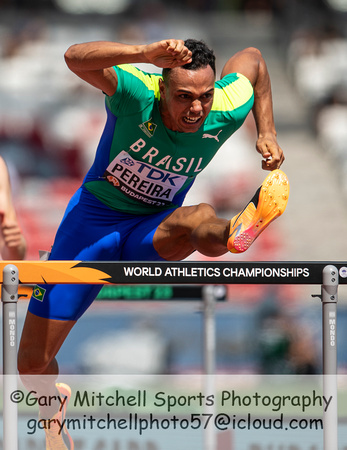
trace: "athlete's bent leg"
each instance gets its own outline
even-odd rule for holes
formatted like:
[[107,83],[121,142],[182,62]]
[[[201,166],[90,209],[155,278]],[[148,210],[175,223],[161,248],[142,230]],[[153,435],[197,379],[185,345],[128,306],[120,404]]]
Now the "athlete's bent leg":
[[283,213],[287,205],[289,193],[289,184],[286,174],[280,170],[276,169],[267,176],[255,195],[242,212],[230,221],[218,218],[212,206],[205,204],[179,208],[166,217],[159,225],[153,237],[153,245],[159,256],[167,260],[180,260],[185,258],[196,250],[209,257],[217,257],[229,251],[233,253],[240,253],[246,251],[269,224]]

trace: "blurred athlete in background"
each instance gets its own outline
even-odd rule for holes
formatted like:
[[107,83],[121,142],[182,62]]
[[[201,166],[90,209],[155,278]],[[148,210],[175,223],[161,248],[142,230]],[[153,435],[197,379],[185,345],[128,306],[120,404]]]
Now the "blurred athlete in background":
[[26,241],[20,228],[13,202],[9,175],[7,166],[4,160],[0,156],[0,255],[3,260],[20,260],[24,259],[26,252]]

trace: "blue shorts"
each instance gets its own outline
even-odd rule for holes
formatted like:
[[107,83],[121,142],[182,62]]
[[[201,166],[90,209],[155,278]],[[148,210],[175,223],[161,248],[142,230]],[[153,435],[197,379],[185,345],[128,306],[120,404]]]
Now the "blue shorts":
[[[110,209],[84,188],[80,188],[71,199],[57,232],[49,260],[120,261],[156,261],[163,260],[153,247],[153,236],[158,226],[167,215],[171,213],[173,209],[145,216],[124,213]],[[28,310],[33,314],[42,317],[60,320],[77,320],[91,304],[101,289],[103,285],[40,285],[46,290],[42,300],[31,297]]]

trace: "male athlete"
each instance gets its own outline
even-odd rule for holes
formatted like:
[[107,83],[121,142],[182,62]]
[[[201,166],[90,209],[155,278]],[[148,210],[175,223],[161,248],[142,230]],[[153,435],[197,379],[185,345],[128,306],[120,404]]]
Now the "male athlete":
[[[210,257],[216,257],[230,251],[236,253],[245,251],[272,220],[281,215],[286,206],[289,192],[288,180],[283,172],[278,170],[284,159],[283,153],[277,142],[273,116],[271,86],[268,71],[261,53],[256,48],[248,48],[234,55],[226,62],[219,81],[215,81],[215,55],[202,41],[169,39],[147,45],[128,45],[111,42],[93,42],[71,46],[65,53],[66,64],[75,74],[105,94],[107,121],[97,150],[95,159],[80,188],[71,199],[55,239],[50,260],[183,260],[196,250]],[[263,158],[262,168],[271,172],[245,209],[231,221],[218,218],[210,205],[180,206],[196,177],[207,165],[224,142],[240,127],[252,109],[258,133],[256,148]],[[24,374],[58,374],[58,366],[55,356],[75,323],[94,300],[102,286],[78,285],[41,286],[42,296],[31,299],[19,350],[19,370],[27,387],[32,388]],[[47,449],[73,448],[73,443],[67,431],[61,434],[52,426],[46,432]],[[62,397],[70,397],[69,388],[65,385],[56,385],[47,381],[39,387],[46,396],[55,396],[58,390]],[[40,408],[41,419],[54,418],[61,423],[65,413],[58,410],[59,403],[50,407]],[[162,75],[146,73],[131,64],[150,63],[163,69]]]

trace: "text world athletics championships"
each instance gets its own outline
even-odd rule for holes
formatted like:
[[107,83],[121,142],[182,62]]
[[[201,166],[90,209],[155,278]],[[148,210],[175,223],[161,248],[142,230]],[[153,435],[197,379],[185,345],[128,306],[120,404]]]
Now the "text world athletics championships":
[[304,277],[306,278],[310,276],[309,268],[301,267],[288,268],[282,267],[278,268],[268,267],[239,268],[227,267],[210,267],[206,266],[202,267],[185,267],[169,266],[164,268],[156,266],[124,266],[124,275],[127,277],[141,277],[145,276],[160,277],[205,277],[216,278],[220,277],[241,278],[291,278]]

